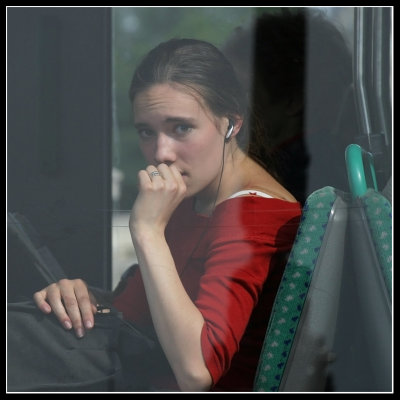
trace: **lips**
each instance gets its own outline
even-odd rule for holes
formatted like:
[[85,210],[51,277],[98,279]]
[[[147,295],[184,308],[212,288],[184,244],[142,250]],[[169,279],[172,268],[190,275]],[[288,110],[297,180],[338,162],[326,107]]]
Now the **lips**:
[[189,179],[189,175],[187,173],[183,172],[181,172],[181,175],[183,179],[186,183],[186,184],[188,183],[187,180]]

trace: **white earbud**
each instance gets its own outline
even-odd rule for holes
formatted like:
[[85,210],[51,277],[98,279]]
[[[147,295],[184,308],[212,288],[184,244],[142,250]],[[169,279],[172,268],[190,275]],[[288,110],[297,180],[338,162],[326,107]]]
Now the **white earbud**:
[[229,141],[233,131],[234,125],[230,120],[229,123],[229,124],[227,132],[225,138],[225,142],[228,142]]

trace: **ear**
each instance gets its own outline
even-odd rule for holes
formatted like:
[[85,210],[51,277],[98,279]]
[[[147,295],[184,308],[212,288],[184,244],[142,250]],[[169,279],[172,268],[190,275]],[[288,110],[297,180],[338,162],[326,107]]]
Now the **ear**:
[[242,126],[243,122],[243,117],[238,115],[234,115],[236,116],[230,116],[228,120],[228,127],[231,122],[233,125],[233,130],[231,135],[230,136],[231,138],[236,136],[239,132]]

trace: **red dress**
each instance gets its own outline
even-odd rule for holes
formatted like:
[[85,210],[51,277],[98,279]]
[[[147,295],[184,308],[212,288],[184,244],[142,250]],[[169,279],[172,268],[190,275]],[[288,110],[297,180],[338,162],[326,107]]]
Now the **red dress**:
[[[219,204],[210,218],[196,214],[193,209],[193,199],[184,201],[173,214],[166,230],[166,237],[182,282],[187,292],[203,315],[205,322],[201,336],[201,344],[205,361],[213,380],[213,391],[251,391],[259,357],[273,302],[281,278],[287,255],[291,248],[299,223],[301,212],[300,204],[256,195],[231,198]],[[122,312],[125,318],[145,328],[153,326],[139,269],[129,280],[125,289],[114,301],[114,306]]]

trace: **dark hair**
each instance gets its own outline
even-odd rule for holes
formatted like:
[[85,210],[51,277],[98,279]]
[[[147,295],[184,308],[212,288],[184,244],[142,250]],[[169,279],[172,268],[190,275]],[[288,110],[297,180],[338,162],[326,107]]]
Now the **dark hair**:
[[242,88],[231,65],[220,51],[210,43],[193,39],[172,39],[160,44],[148,53],[136,70],[132,80],[129,93],[131,101],[140,92],[157,83],[177,83],[200,95],[206,106],[216,115],[220,117],[224,116],[231,117],[235,115],[244,115],[246,108]]
[[233,68],[222,52],[210,43],[195,39],[172,39],[158,45],[147,54],[137,68],[133,76],[129,92],[129,99],[133,102],[137,94],[157,83],[177,83],[187,88],[192,93],[198,94],[206,106],[218,117],[226,117],[234,120],[237,115],[243,117],[243,125],[237,137],[239,146],[258,162],[256,147],[249,143],[247,124],[247,103],[246,96]]

